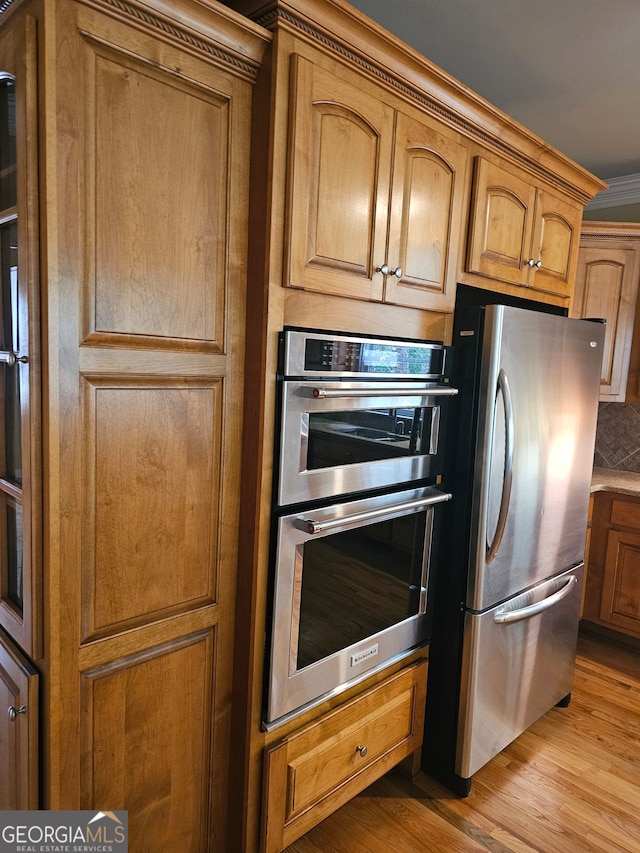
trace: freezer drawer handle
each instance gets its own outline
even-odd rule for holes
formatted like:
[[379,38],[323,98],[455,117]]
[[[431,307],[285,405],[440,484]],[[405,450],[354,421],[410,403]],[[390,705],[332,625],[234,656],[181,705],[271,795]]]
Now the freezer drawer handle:
[[563,587],[555,593],[539,602],[523,608],[511,611],[499,611],[494,618],[495,623],[501,624],[514,622],[531,617],[555,605],[569,595],[572,590],[573,585],[579,581],[575,575],[571,575]]
[[301,396],[319,399],[361,397],[414,397],[453,396],[458,394],[458,389],[448,386],[421,387],[417,388],[396,387],[390,385],[384,388],[377,387],[373,388],[341,389],[302,386],[297,393]]
[[514,421],[512,399],[509,383],[505,371],[501,369],[498,376],[496,391],[496,406],[498,393],[502,392],[505,420],[506,433],[505,438],[505,459],[502,492],[499,513],[494,538],[492,543],[487,542],[486,563],[490,564],[496,556],[503,537],[506,525],[511,493],[513,470],[514,436]]

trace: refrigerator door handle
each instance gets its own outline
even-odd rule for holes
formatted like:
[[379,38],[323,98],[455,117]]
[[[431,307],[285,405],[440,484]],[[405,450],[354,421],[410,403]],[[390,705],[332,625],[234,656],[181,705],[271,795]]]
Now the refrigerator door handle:
[[494,410],[494,420],[498,394],[501,392],[503,402],[505,419],[505,458],[502,491],[499,512],[494,537],[491,543],[487,542],[486,563],[490,564],[496,556],[501,543],[505,530],[511,494],[513,471],[514,441],[514,420],[512,398],[508,379],[504,369],[500,369],[497,380]]
[[550,608],[568,596],[572,590],[574,584],[578,583],[578,579],[575,575],[571,575],[567,580],[563,587],[548,597],[536,603],[523,608],[510,611],[508,609],[499,611],[494,615],[494,622],[498,624],[512,623],[518,621],[528,618]]

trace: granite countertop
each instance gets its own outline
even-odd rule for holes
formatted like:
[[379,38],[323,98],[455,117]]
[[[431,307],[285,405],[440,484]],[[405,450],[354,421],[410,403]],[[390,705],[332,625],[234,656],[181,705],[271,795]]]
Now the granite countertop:
[[591,486],[591,492],[602,491],[608,491],[640,497],[640,473],[619,470],[599,467],[594,467],[593,472]]

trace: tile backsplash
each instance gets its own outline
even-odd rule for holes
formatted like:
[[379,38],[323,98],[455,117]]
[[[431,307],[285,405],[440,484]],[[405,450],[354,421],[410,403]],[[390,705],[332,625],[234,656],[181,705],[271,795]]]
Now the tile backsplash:
[[594,466],[603,467],[640,473],[640,404],[612,403],[600,403],[599,408],[594,459]]

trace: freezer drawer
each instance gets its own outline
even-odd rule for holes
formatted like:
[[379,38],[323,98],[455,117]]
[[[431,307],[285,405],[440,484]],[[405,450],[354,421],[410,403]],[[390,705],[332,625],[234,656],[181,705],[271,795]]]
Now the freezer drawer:
[[583,564],[575,568],[552,578],[496,607],[479,614],[467,612],[465,616],[462,672],[456,753],[456,774],[467,779],[570,692],[572,687],[577,640]]

